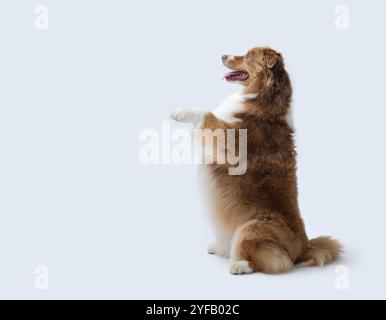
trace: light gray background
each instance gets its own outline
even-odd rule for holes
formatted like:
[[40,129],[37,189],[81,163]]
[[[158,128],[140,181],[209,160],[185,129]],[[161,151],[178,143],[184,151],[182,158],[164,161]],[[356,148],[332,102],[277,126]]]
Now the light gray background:
[[[384,1],[251,1],[198,0],[192,1],[107,1],[0,0],[0,238],[0,298],[174,298],[253,299],[276,298],[385,298],[386,269],[385,246],[385,161],[385,58],[384,31],[386,26]],[[279,276],[256,275],[235,277],[228,274],[228,263],[218,258],[206,255],[206,245],[213,240],[197,185],[195,166],[145,166],[138,162],[139,132],[145,128],[159,128],[170,112],[179,107],[212,107],[238,88],[220,80],[225,71],[220,60],[221,54],[239,54],[256,45],[269,45],[283,53],[294,85],[294,105],[298,147],[300,204],[310,237],[332,234],[343,242],[347,252],[340,261],[323,269],[303,269]],[[345,32],[334,28],[334,8],[342,3],[350,8],[350,29]],[[40,3],[49,7],[49,31],[36,31],[34,24],[34,7]],[[49,267],[49,290],[39,291],[34,288],[34,266],[43,264]],[[343,291],[335,289],[335,268],[342,263],[350,269],[350,289]]]

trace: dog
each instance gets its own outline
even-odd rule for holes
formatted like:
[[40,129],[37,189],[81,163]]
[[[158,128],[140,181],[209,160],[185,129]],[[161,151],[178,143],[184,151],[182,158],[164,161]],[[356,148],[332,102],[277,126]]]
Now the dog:
[[241,84],[244,89],[230,97],[213,112],[202,109],[179,109],[171,115],[172,119],[182,122],[190,122],[197,128],[207,130],[247,129],[247,169],[244,175],[230,175],[227,170],[231,164],[221,164],[216,162],[203,166],[207,178],[206,182],[212,206],[211,211],[217,236],[217,243],[209,246],[208,253],[231,259],[230,273],[236,275],[258,272],[269,274],[277,274],[286,272],[297,266],[321,266],[336,259],[343,250],[339,242],[329,237],[320,237],[312,240],[308,239],[298,205],[296,154],[293,137],[294,131],[291,113],[292,86],[281,54],[268,47],[255,47],[242,56],[223,55],[222,60],[224,65],[232,71],[224,76],[228,82]]

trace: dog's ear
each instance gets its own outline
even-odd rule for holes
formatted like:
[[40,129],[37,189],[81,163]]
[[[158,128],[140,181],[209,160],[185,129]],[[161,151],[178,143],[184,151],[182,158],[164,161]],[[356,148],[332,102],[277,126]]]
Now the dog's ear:
[[268,48],[263,50],[263,62],[265,66],[269,69],[271,69],[275,67],[277,65],[279,65],[283,63],[283,59],[281,54],[273,50],[273,49]]
[[284,61],[281,54],[270,48],[266,48],[263,50],[263,54],[262,61],[265,68],[266,68],[264,84],[260,91],[259,96],[264,99],[264,103],[268,105],[272,105],[278,99],[287,99],[289,102],[292,92],[290,81],[287,73],[284,67]]

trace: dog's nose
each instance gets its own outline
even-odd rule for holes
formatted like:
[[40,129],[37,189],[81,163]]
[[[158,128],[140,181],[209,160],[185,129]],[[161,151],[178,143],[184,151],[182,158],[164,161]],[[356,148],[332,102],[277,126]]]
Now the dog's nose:
[[227,60],[229,56],[230,55],[223,55],[222,58],[223,61]]

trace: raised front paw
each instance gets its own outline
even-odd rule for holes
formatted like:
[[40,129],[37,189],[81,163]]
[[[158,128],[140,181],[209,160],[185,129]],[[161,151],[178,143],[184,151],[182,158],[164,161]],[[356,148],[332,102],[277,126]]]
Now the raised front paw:
[[181,122],[185,122],[195,124],[193,125],[198,126],[202,120],[205,115],[209,113],[203,109],[178,109],[177,111],[173,112],[170,116],[170,118],[176,121]]
[[190,113],[185,109],[178,109],[170,115],[170,118],[176,121],[181,122],[189,122],[189,120],[191,117]]

